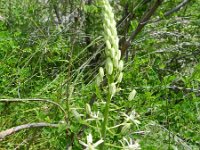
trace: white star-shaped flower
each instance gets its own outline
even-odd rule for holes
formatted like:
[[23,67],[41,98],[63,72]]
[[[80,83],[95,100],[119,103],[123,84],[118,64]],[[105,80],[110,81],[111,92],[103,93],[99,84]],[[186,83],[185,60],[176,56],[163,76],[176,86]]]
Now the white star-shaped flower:
[[129,141],[125,138],[123,138],[123,142],[121,141],[120,141],[123,147],[123,150],[140,150],[141,149],[139,144],[138,141],[135,141],[130,138]]
[[128,121],[133,122],[138,128],[138,126],[140,123],[140,121],[136,119],[138,116],[136,112],[135,111],[134,109],[130,114],[131,115],[124,114],[126,113],[122,114],[126,117],[126,122],[130,122]]
[[101,139],[95,143],[93,143],[92,135],[90,133],[87,137],[87,143],[83,142],[84,141],[79,140],[79,143],[84,146],[85,146],[85,150],[96,150],[96,147],[102,143],[104,141]]
[[98,111],[96,112],[92,112],[89,114],[90,116],[91,117],[86,120],[88,121],[92,121],[97,120],[95,121],[103,119],[100,117],[100,112]]

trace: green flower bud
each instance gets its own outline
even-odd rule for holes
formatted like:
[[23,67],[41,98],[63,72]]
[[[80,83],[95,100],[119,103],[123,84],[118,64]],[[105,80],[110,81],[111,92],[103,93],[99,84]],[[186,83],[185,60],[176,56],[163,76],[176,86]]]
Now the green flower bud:
[[115,49],[113,48],[110,49],[111,58],[115,58]]
[[102,2],[105,6],[107,3],[106,4],[107,1],[106,0],[102,0]]
[[124,64],[122,60],[119,61],[118,70],[120,71],[124,70],[123,69]]
[[86,107],[86,112],[89,116],[91,113],[91,108],[89,104],[87,102]]
[[[107,25],[104,21],[103,26],[104,29],[107,28]],[[107,38],[107,37],[104,33],[104,38],[106,42]],[[104,32],[105,32],[105,31],[104,30]]]
[[[114,34],[112,35],[116,37],[117,36],[117,32],[115,28],[111,27],[111,33]],[[113,24],[111,25],[115,27],[115,25]]]
[[113,18],[111,21],[111,25],[112,23],[114,27],[115,26],[116,29],[116,22]]
[[111,6],[109,6],[109,8],[108,6],[106,10],[108,14],[110,20],[114,20],[114,14],[113,14]]
[[135,89],[131,91],[128,97],[128,100],[133,100],[136,94],[136,90]]
[[112,45],[116,45],[116,41],[114,36],[112,34],[111,39],[112,42],[110,42],[114,44]]
[[104,70],[101,66],[99,69],[99,74],[103,81],[104,74]]
[[114,15],[112,11],[112,9],[110,5],[111,4],[107,4],[106,6],[105,4],[105,14],[106,12],[112,21],[114,19]]
[[112,36],[112,34],[109,28],[106,28],[105,30],[105,34],[110,37]]
[[116,92],[116,87],[115,83],[111,83],[109,86],[109,91],[112,96],[114,96],[114,95]]
[[110,50],[106,48],[105,52],[106,56],[110,56],[111,54],[110,55]]
[[111,44],[107,39],[106,41],[106,45],[108,49],[111,49]]
[[110,20],[108,16],[109,15],[105,13],[104,16],[105,20],[104,20],[106,24],[106,26],[109,26],[111,24]]
[[115,25],[111,23],[110,25],[110,29],[113,36],[116,37],[117,33],[117,32],[115,28],[117,27],[113,26]]
[[104,6],[107,13],[110,13],[108,12],[112,11],[112,9],[109,3],[110,2],[105,1],[105,5]]
[[106,61],[106,70],[109,75],[111,75],[113,71],[113,64],[110,57],[108,57]]
[[113,60],[113,64],[115,68],[118,68],[119,61],[118,61],[117,57],[114,57]]
[[121,50],[117,50],[116,56],[119,61],[121,57]]
[[117,80],[118,83],[121,83],[123,77],[123,73],[121,71],[120,73]]
[[118,36],[116,36],[116,40],[117,46],[119,44],[119,40]]
[[103,79],[99,76],[101,75],[97,75],[96,80],[96,85],[99,86]]
[[115,50],[119,50],[118,42],[117,44],[115,41],[115,44],[113,46]]

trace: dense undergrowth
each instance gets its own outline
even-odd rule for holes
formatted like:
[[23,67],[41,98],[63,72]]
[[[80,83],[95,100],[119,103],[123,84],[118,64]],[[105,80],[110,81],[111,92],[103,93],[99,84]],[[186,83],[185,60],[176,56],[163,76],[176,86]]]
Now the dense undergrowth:
[[[98,121],[90,123],[83,121],[88,119],[87,113],[85,109],[85,105],[90,103],[97,89],[95,83],[96,75],[100,66],[104,66],[104,53],[102,52],[104,41],[102,37],[101,8],[92,5],[80,6],[84,7],[83,12],[88,15],[84,19],[89,22],[89,26],[85,26],[80,17],[78,22],[67,23],[62,25],[55,25],[52,20],[53,14],[53,5],[48,6],[39,4],[39,1],[32,3],[28,0],[23,0],[23,7],[15,0],[10,7],[9,2],[1,2],[0,14],[6,18],[0,21],[0,132],[15,126],[29,123],[40,122],[46,122],[60,125],[56,128],[32,128],[18,132],[0,141],[0,150],[9,149],[66,149],[66,145],[72,140],[74,145],[73,149],[83,149],[78,140],[86,141],[83,139],[91,132],[95,141],[99,139],[99,131],[95,127],[99,126]],[[132,139],[138,140],[142,149],[173,149],[198,150],[200,146],[200,92],[199,88],[200,82],[200,32],[199,27],[200,21],[200,17],[198,9],[200,1],[198,0],[188,4],[186,8],[182,9],[174,15],[165,18],[158,22],[150,22],[137,37],[132,43],[128,53],[124,59],[125,65],[123,79],[120,85],[121,89],[116,95],[112,101],[109,126],[116,126],[114,120],[121,120],[123,122],[120,112],[126,112],[129,114],[131,110],[137,111],[137,119],[141,122],[131,126],[128,133],[119,133],[114,129],[108,131],[107,136],[106,146],[112,149],[120,149],[121,144],[118,140],[129,134]],[[46,99],[58,103],[64,110],[68,110],[68,101],[70,98],[70,115],[71,119],[70,124],[65,124],[65,115],[59,107],[51,103],[40,101],[27,101],[28,98]],[[102,111],[105,102],[97,94],[98,100],[93,103],[92,110],[94,112]],[[120,19],[120,9],[117,3],[112,3],[114,10],[116,9],[116,20]],[[129,102],[128,95],[134,89],[138,92],[133,100]],[[24,99],[24,102],[2,102],[1,99],[17,99]],[[139,20],[132,21],[128,33],[137,26]],[[158,13],[171,5],[167,2]],[[79,7],[79,1],[74,1],[74,7]],[[89,45],[87,42],[87,37],[91,37]],[[144,8],[140,8],[137,13],[142,12]],[[49,14],[47,21],[44,21],[47,14]],[[98,115],[101,119],[102,112]],[[66,129],[69,129],[70,134],[68,134]],[[12,6],[12,12],[8,11]],[[125,35],[119,34],[119,38]],[[162,14],[155,14],[161,17]],[[100,96],[105,97],[105,93]]]

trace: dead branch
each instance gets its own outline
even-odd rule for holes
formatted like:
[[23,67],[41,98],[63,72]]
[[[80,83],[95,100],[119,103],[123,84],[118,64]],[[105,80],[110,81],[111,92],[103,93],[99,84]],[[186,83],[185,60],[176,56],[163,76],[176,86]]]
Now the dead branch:
[[173,13],[178,11],[187,4],[190,0],[183,0],[181,3],[172,9],[168,11],[164,14],[165,17],[171,15]]
[[55,4],[53,4],[53,8],[57,19],[58,20],[58,24],[62,24],[63,21],[60,16],[58,8]]
[[144,15],[140,21],[140,22],[135,31],[132,32],[130,38],[128,40],[128,44],[130,44],[130,43],[142,29],[146,24],[146,23],[151,17],[155,12],[160,5],[162,4],[163,0],[157,0],[147,13]]
[[0,132],[0,141],[4,139],[6,137],[19,131],[25,129],[33,128],[44,127],[58,127],[58,124],[53,124],[41,122],[42,123],[34,123],[26,124],[14,127],[11,128]]
[[153,5],[149,10],[149,11],[146,12],[140,21],[137,27],[136,26],[136,30],[133,31],[130,36],[128,40],[126,41],[125,42],[121,48],[122,54],[124,55],[127,50],[131,45],[131,43],[140,32],[147,23],[151,17],[155,12],[160,5],[162,4],[163,0],[156,0],[156,1]]
[[[168,11],[164,13],[164,17],[166,17],[178,11],[188,3],[191,1],[189,0],[183,0],[182,2],[175,7]],[[158,18],[157,20],[151,22],[157,22],[162,20],[162,18]]]
[[[157,0],[147,13],[143,16],[135,30],[132,32],[130,38],[125,42],[121,48],[122,52],[122,54],[126,54],[125,53],[129,47],[130,47],[131,43],[144,27],[147,23],[152,22],[157,22],[161,20],[163,18],[160,18],[154,21],[150,21],[151,16],[154,14],[158,7],[162,4],[163,0]],[[188,3],[191,1],[189,0],[183,0],[182,2],[175,7],[168,11],[164,13],[164,17],[166,17],[178,11]]]

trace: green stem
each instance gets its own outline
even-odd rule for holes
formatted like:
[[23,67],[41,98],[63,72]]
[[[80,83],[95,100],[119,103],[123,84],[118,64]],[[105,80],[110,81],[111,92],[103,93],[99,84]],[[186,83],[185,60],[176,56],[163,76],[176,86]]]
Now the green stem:
[[[111,99],[111,97],[110,92],[107,97],[107,100],[104,112],[104,120],[102,124],[102,132],[101,130],[102,137],[105,143],[106,133],[107,125],[108,121],[109,111]],[[101,150],[105,149],[104,148],[104,143],[102,143],[100,147]]]

